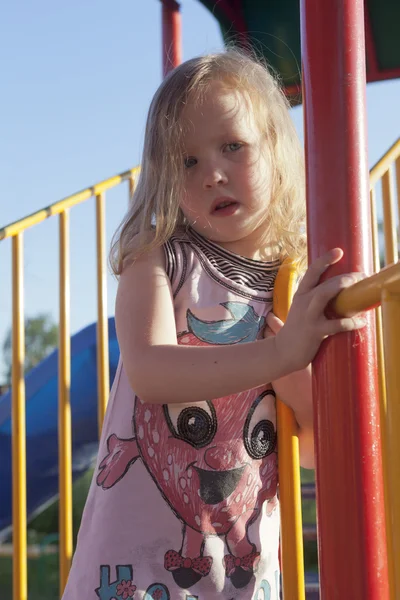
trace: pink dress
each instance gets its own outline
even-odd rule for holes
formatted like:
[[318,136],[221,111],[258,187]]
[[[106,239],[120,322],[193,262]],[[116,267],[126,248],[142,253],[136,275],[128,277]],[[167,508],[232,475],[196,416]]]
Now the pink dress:
[[[120,360],[108,405],[95,471],[82,519],[76,551],[63,600],[240,600],[279,600],[279,508],[277,498],[277,452],[275,396],[270,385],[250,390],[229,397],[194,403],[159,405],[143,404],[131,388]],[[172,237],[165,246],[166,266],[173,290],[176,325],[179,344],[200,346],[235,344],[255,341],[261,337],[267,313],[271,310],[274,280],[279,266],[277,262],[265,263],[240,257],[190,231]]]

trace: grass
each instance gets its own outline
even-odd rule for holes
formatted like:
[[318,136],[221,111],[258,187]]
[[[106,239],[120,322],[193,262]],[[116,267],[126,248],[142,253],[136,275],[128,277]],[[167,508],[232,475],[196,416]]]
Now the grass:
[[[46,555],[39,558],[34,558],[28,559],[28,596],[29,600],[59,600],[58,560],[58,554],[56,555]],[[1,600],[12,600],[12,559],[7,557],[0,557],[0,596]]]
[[[41,557],[28,559],[28,600],[59,600],[58,554],[42,555]],[[29,523],[28,530],[28,544],[43,544],[49,536],[49,532],[58,532],[58,500]],[[76,539],[82,512],[93,472],[89,471],[73,485],[74,504],[73,509],[73,517],[74,539]],[[12,559],[7,557],[0,557],[0,600],[12,600]]]

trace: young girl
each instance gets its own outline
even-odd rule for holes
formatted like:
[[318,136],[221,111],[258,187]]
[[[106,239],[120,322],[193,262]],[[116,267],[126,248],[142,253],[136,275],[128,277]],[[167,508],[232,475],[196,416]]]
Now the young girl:
[[277,498],[277,454],[275,392],[293,409],[297,420],[302,465],[313,467],[313,447],[309,365],[325,336],[362,327],[363,318],[327,320],[323,312],[329,300],[360,277],[355,274],[336,277],[319,284],[320,275],[343,255],[337,248],[315,261],[303,277],[284,326],[271,313],[275,275],[286,255],[302,263],[305,259],[303,167],[300,148],[283,94],[265,67],[235,50],[187,61],[172,72],[157,90],[148,115],[141,174],[133,200],[112,252],[114,272],[120,276],[115,317],[122,356],[111,393],[99,449],[98,461],[85,509],[72,568],[64,599],[227,600],[279,600],[279,508]]

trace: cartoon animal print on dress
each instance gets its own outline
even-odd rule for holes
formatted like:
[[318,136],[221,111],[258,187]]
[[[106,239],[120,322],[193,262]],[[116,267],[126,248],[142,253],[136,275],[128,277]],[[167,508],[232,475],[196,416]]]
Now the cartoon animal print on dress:
[[[184,525],[181,549],[166,549],[164,566],[181,588],[187,589],[209,574],[213,563],[212,557],[204,555],[205,537],[210,536],[223,536],[229,551],[223,561],[226,575],[236,588],[246,587],[253,577],[260,559],[259,551],[249,538],[248,529],[260,514],[263,503],[267,501],[267,513],[271,514],[276,505],[277,474],[275,396],[273,390],[263,387],[220,399],[189,404],[149,405],[136,398],[133,418],[134,438],[121,440],[114,434],[108,438],[108,453],[100,464],[96,483],[104,489],[112,487],[125,475],[130,465],[140,458],[172,510]],[[247,341],[253,336],[256,322],[256,337],[264,323],[250,306],[233,308],[230,302],[232,315],[240,315],[240,328],[235,318],[229,320],[231,330],[226,326],[227,321],[201,322],[188,312],[189,331],[178,335],[178,343],[182,345],[232,344]]]

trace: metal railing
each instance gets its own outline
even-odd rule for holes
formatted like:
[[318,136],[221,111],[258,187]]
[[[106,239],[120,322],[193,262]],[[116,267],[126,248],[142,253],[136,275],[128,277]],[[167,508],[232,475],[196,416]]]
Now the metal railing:
[[107,315],[105,220],[105,192],[127,180],[131,197],[139,167],[137,167],[79,192],[0,229],[0,240],[12,237],[12,455],[13,569],[13,599],[26,600],[28,592],[27,577],[26,456],[24,356],[25,350],[23,292],[24,286],[23,257],[24,231],[52,216],[59,215],[59,287],[60,291],[59,310],[59,379],[58,400],[59,474],[59,552],[60,596],[64,589],[71,564],[73,548],[72,513],[72,475],[70,377],[71,366],[70,355],[70,310],[69,227],[69,209],[91,198],[96,197],[97,293],[97,362],[98,384],[98,429],[101,430],[109,392],[108,322]]

